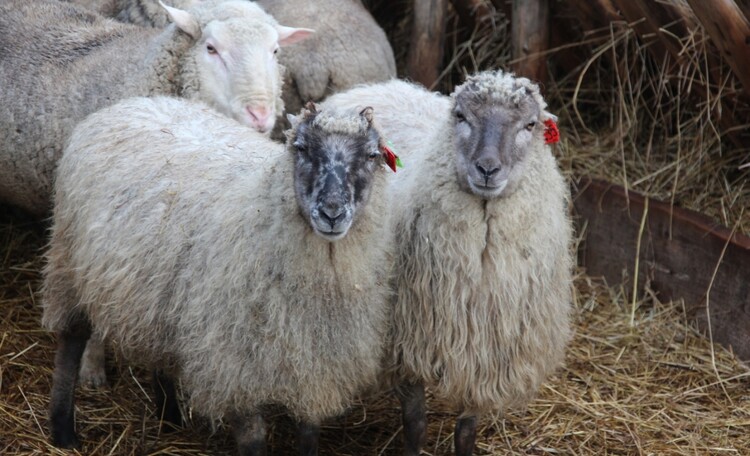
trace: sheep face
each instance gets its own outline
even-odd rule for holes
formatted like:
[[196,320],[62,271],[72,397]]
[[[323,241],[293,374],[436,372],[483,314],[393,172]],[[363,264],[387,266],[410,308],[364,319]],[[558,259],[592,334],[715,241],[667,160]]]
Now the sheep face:
[[199,5],[190,12],[166,7],[176,26],[193,38],[195,42],[188,55],[195,68],[198,98],[223,113],[263,133],[270,133],[275,124],[276,118],[283,110],[281,91],[283,80],[283,70],[276,58],[280,47],[303,40],[313,32],[308,29],[298,29],[281,26],[253,2],[219,2],[212,8]]
[[290,117],[293,128],[289,136],[288,146],[296,158],[295,169],[295,192],[301,213],[309,222],[315,233],[329,241],[335,241],[344,237],[369,199],[375,175],[381,169],[384,162],[379,146],[381,137],[372,125],[372,108],[366,108],[357,114],[341,115],[324,112],[319,113],[311,102],[299,117]]
[[532,149],[532,143],[543,136],[543,126],[541,119],[544,107],[537,89],[528,80],[501,73],[481,74],[460,86],[453,95],[454,101],[453,120],[456,169],[459,181],[463,189],[484,199],[489,199],[508,196],[514,192],[523,176],[528,155]]

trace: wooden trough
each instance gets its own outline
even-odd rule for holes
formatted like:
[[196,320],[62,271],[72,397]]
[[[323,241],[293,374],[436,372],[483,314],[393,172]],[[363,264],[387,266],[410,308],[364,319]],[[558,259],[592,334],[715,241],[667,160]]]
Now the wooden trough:
[[621,283],[632,299],[632,289],[636,289],[636,296],[640,296],[646,287],[655,292],[662,301],[683,299],[689,316],[694,317],[700,327],[712,340],[730,347],[741,360],[750,361],[750,238],[718,224],[702,214],[648,198],[619,186],[600,180],[583,179],[573,188],[577,230],[583,236],[579,251],[579,262],[589,276],[603,276],[610,286]]

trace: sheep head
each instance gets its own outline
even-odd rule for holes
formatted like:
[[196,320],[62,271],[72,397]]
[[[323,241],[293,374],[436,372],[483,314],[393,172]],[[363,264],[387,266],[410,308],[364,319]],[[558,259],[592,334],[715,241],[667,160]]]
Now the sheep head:
[[537,85],[525,78],[520,78],[508,73],[488,71],[471,76],[467,81],[456,89],[452,96],[454,102],[453,117],[456,169],[459,181],[463,189],[484,199],[489,199],[508,196],[514,192],[523,176],[528,156],[539,142],[543,142],[544,120],[553,116],[545,111],[546,105]]
[[288,133],[287,147],[295,156],[295,192],[301,213],[309,222],[314,232],[326,240],[335,241],[344,237],[369,199],[376,173],[383,172],[384,159],[380,147],[382,139],[372,122],[372,107],[361,110],[338,112],[328,110],[320,112],[313,103],[309,103],[298,117],[288,116],[293,128]]
[[193,43],[183,67],[192,74],[184,79],[195,91],[194,96],[223,113],[263,133],[270,133],[278,116],[284,110],[281,95],[283,80],[283,69],[277,61],[279,47],[295,43],[308,37],[314,32],[310,29],[294,28],[279,25],[274,19],[253,2],[241,1],[215,1],[198,2],[188,10],[183,10],[163,5],[176,28],[188,35]]

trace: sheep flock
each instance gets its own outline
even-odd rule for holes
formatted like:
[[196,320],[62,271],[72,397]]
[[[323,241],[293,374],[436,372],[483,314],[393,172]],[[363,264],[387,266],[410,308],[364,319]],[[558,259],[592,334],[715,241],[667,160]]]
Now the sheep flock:
[[231,429],[240,455],[267,455],[268,408],[280,408],[298,424],[298,454],[316,455],[323,421],[344,414],[357,400],[392,391],[402,406],[403,455],[421,455],[427,436],[427,391],[456,416],[453,447],[458,456],[473,455],[479,419],[525,406],[562,361],[571,335],[573,234],[568,210],[570,195],[548,143],[555,122],[536,83],[499,69],[472,74],[448,96],[397,78],[393,52],[382,30],[359,1],[175,0],[168,5],[154,0],[6,0],[0,4],[0,186],[0,203],[13,205],[50,223],[41,295],[42,325],[57,336],[47,434],[56,448],[82,448],[76,428],[75,393],[78,385],[104,386],[104,344],[111,345],[126,362],[152,370],[160,420],[183,427],[186,412]]

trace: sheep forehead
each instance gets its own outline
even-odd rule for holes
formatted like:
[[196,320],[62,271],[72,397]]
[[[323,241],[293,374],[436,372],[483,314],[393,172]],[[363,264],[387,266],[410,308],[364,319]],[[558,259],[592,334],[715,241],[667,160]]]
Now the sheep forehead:
[[334,113],[319,113],[312,122],[312,126],[324,133],[334,134],[340,134],[354,136],[363,136],[367,131],[368,126],[366,121],[359,115],[342,115]]
[[272,44],[278,40],[278,34],[275,28],[264,22],[260,21],[248,21],[241,19],[231,19],[226,21],[213,21],[206,25],[203,32],[208,36],[212,36],[220,42],[232,46],[240,45],[254,47],[258,46],[271,49]]
[[517,108],[527,106],[530,102],[537,105],[539,114],[546,108],[546,103],[540,93],[539,87],[528,79],[499,71],[485,71],[469,77],[463,84],[456,88],[452,96],[457,102],[468,102],[472,104],[483,104],[488,103],[504,105],[510,108]]

